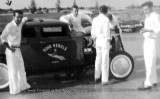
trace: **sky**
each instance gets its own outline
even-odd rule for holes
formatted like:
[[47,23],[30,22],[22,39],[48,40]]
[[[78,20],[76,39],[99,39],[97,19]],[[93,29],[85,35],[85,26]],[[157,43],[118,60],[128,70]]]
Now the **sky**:
[[[123,8],[130,5],[134,4],[135,5],[140,5],[144,2],[149,0],[146,0],[76,0],[77,5],[81,7],[82,6],[84,7],[88,7],[95,6],[95,2],[97,1],[99,4],[100,5],[104,4],[107,5],[117,8]],[[8,0],[13,2],[12,3],[11,6],[9,6],[6,4],[7,0],[0,0],[0,8],[5,9],[10,9],[8,8],[17,9],[28,8],[30,5],[31,0]],[[44,7],[51,8],[55,8],[55,4],[57,0],[35,0],[35,1],[37,5],[37,7]],[[73,1],[75,0],[60,0],[61,2],[61,7],[71,7],[73,5]],[[151,1],[156,5],[160,5],[160,1],[158,0],[150,0]]]

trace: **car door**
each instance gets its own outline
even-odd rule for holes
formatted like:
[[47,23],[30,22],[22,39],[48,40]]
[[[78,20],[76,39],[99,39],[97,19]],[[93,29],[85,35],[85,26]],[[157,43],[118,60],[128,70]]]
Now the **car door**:
[[56,71],[65,69],[69,67],[70,65],[70,57],[71,51],[70,46],[71,42],[69,38],[69,37],[66,32],[63,28],[64,27],[58,26],[50,26],[46,27],[41,27],[41,37],[39,43],[39,54],[40,64],[43,65],[45,71],[47,68],[48,72],[49,70]]
[[38,40],[38,36],[37,33],[38,35],[37,31],[38,32],[36,28],[34,27],[23,27],[22,30],[22,35],[21,46],[21,50],[24,61],[24,64],[27,71],[31,71],[29,72],[32,73],[36,71],[38,68],[39,70],[39,61],[38,56],[39,58],[38,53],[39,49],[38,48],[38,44],[39,44]]

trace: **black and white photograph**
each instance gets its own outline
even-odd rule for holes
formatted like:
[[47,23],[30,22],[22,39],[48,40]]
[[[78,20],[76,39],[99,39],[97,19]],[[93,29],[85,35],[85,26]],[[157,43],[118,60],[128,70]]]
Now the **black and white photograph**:
[[160,4],[159,0],[0,0],[0,99],[159,99],[160,95]]

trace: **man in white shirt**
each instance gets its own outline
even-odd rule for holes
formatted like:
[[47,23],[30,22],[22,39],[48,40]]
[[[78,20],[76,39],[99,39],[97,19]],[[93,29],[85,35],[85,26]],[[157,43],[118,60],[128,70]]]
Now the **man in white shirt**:
[[160,20],[159,20],[160,18],[158,14],[157,13],[153,11],[153,3],[150,1],[143,3],[142,5],[144,12],[146,15],[144,26],[144,27],[140,32],[143,34],[144,38],[144,43],[143,47],[144,53],[144,58],[146,70],[146,78],[143,86],[137,89],[142,90],[146,90],[151,89],[153,86],[157,86],[157,79],[156,62],[156,42],[158,34],[160,31]]
[[95,69],[95,83],[97,83],[100,79],[101,76],[102,85],[104,85],[108,84],[109,72],[109,58],[110,42],[111,38],[110,33],[110,26],[109,19],[106,15],[108,11],[108,7],[104,5],[103,4],[100,8],[100,13],[97,17],[96,16],[93,20],[91,32],[91,35],[95,43],[96,51]]
[[21,30],[24,23],[24,22],[28,20],[27,18],[23,18],[23,12],[19,10],[15,10],[13,13],[13,21],[7,24],[2,33],[1,36],[2,43],[6,46],[6,52],[5,50],[7,64],[8,68],[9,84],[10,94],[17,94],[19,93],[23,90],[30,88],[30,86],[27,82],[26,78],[26,74],[24,66],[24,64],[20,49],[21,35]]
[[90,33],[91,29],[91,26],[87,27],[83,28],[85,27],[82,27],[82,23],[81,25],[82,20],[86,20],[91,24],[92,24],[92,20],[90,16],[82,13],[78,13],[78,6],[77,5],[73,5],[72,10],[72,12],[70,14],[61,16],[60,19],[62,21],[68,23],[68,24],[73,26],[73,30],[77,32],[81,32],[85,34],[86,34]]

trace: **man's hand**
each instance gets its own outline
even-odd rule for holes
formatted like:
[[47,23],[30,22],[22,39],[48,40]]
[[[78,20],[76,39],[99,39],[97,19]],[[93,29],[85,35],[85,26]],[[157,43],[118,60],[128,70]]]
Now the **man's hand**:
[[141,35],[142,34],[147,31],[146,30],[146,29],[142,28],[140,31]]
[[8,43],[6,42],[3,43],[6,47],[7,48],[13,52],[15,52],[15,49],[10,47]]
[[151,30],[147,30],[149,29],[142,28],[140,31],[141,35],[142,34],[146,32],[154,32]]
[[14,53],[16,49],[12,48],[8,48]]

